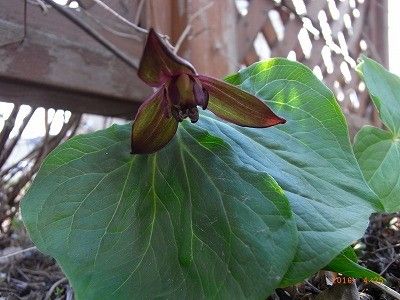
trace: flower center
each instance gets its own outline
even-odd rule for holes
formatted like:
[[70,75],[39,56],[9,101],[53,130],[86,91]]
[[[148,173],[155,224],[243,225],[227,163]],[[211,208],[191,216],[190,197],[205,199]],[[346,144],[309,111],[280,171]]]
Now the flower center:
[[208,94],[202,87],[200,82],[195,77],[185,74],[182,74],[172,77],[167,87],[167,97],[171,115],[179,122],[183,121],[187,116],[193,124],[198,121],[199,117],[198,105],[202,106],[205,110],[208,100]]
[[171,109],[172,116],[179,122],[182,122],[185,118],[189,117],[192,123],[194,123],[198,121],[199,117],[199,112],[197,107],[187,108],[183,108],[177,105],[173,105]]

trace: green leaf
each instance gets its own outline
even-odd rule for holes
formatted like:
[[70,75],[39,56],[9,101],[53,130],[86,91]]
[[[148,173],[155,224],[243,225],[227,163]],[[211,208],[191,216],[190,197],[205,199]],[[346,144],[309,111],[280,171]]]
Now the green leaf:
[[41,250],[55,257],[71,281],[78,299],[148,299],[161,298],[184,299],[204,298],[211,299],[261,299],[270,294],[278,285],[293,259],[297,241],[297,231],[287,199],[275,181],[264,172],[255,170],[233,153],[239,149],[199,128],[184,122],[177,135],[167,147],[153,155],[129,155],[130,125],[112,127],[106,130],[74,138],[59,147],[47,158],[22,204],[23,218],[33,240]]
[[294,212],[300,236],[298,248],[294,262],[282,282],[282,287],[299,282],[325,266],[345,248],[355,240],[362,236],[367,226],[370,213],[381,208],[380,202],[364,181],[350,145],[347,126],[343,115],[332,93],[313,75],[312,71],[303,65],[283,59],[273,59],[266,62],[257,63],[227,78],[228,82],[238,85],[243,89],[265,100],[276,114],[286,119],[286,124],[263,130],[233,127],[220,123],[213,132],[221,131],[226,135],[232,136],[233,143],[239,145],[246,154],[241,156],[243,161],[250,161],[258,170],[264,170],[274,177],[289,199]]
[[354,152],[363,172],[366,181],[379,197],[383,205],[386,212],[395,212],[400,210],[400,138],[395,138],[391,132],[370,126],[365,126],[356,134],[354,145]]
[[[366,184],[353,154],[344,117],[332,93],[303,65],[283,59],[275,59],[253,65],[228,78],[229,82],[265,100],[275,113],[287,120],[287,124],[265,129],[245,128],[225,123],[210,113],[204,111],[195,125],[184,122],[180,125],[176,136],[166,148],[152,156],[129,156],[129,126],[118,127],[73,139],[58,148],[46,160],[22,205],[22,215],[32,238],[40,249],[56,257],[70,279],[79,297],[87,299],[112,297],[124,299],[139,295],[143,298],[265,298],[276,286],[300,282],[325,266],[353,241],[362,235],[367,226],[370,213],[379,208],[379,200]],[[285,195],[290,203],[297,229],[296,233],[288,204]],[[267,174],[272,175],[284,191],[284,195],[279,187]]]
[[373,101],[379,112],[382,121],[396,137],[400,137],[400,78],[397,76],[389,72],[382,66],[373,60],[363,56],[361,62],[358,66],[357,69],[359,73],[363,78]]
[[359,74],[363,77],[372,99],[380,114],[382,122],[388,127],[389,131],[369,126],[364,127],[357,133],[354,143],[354,151],[361,168],[364,176],[368,184],[379,197],[384,207],[384,211],[389,212],[395,212],[400,210],[400,101],[400,78],[389,72],[376,62],[364,56],[358,67]]
[[385,279],[377,273],[362,266],[357,263],[358,259],[356,254],[353,248],[350,246],[344,250],[327,265],[324,269],[327,270],[337,272],[349,277],[358,278],[368,279],[370,281],[382,281]]

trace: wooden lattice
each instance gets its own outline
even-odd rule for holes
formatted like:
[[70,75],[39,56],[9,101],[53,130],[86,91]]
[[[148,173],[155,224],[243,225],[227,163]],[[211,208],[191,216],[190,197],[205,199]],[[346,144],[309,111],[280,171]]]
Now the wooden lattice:
[[[311,67],[336,94],[354,130],[366,123],[380,124],[362,83],[354,71],[358,57],[363,51],[386,66],[388,62],[387,19],[387,0],[167,0],[101,0],[107,5],[128,20],[145,28],[154,27],[158,31],[168,35],[172,44],[176,44],[186,31],[185,39],[178,53],[191,61],[200,72],[220,77],[236,70],[241,64],[248,65],[262,58],[280,56],[293,58]],[[0,100],[20,103],[114,116],[132,116],[149,90],[137,79],[135,70],[124,64],[69,20],[51,8],[44,15],[39,6],[29,3],[28,18],[28,33],[23,43],[18,42],[23,31],[23,0],[16,1],[0,0],[0,31],[7,33],[0,36]],[[139,60],[145,36],[113,15],[91,0],[80,1],[82,8],[70,11],[135,61]],[[199,12],[203,12],[194,20],[192,16]],[[235,9],[235,3],[239,9],[239,14]]]
[[364,53],[388,66],[387,43],[387,1],[365,0],[344,0],[340,1],[328,0],[269,1],[257,0],[249,1],[238,1],[243,15],[238,21],[238,45],[239,59],[244,65],[248,65],[262,58],[280,56],[293,58],[307,65],[334,91],[348,118],[352,134],[362,125],[368,123],[379,125],[377,115],[369,98],[364,85],[355,71],[356,62],[360,54]]

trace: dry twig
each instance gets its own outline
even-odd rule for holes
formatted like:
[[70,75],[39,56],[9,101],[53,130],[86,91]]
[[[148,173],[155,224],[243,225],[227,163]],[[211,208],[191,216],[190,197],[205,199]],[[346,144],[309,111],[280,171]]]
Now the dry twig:
[[14,105],[13,109],[10,115],[7,120],[6,120],[2,130],[1,129],[0,136],[0,148],[2,153],[5,148],[6,144],[6,143],[13,128],[14,128],[16,119],[20,109],[20,105]]
[[124,23],[128,25],[139,32],[146,34],[148,33],[148,30],[145,29],[126,19],[126,18],[122,16],[114,10],[112,9],[103,2],[100,0],[93,0],[94,2],[110,13],[116,17]]
[[[137,25],[128,20],[117,12],[108,6],[103,2],[100,0],[93,0],[94,2],[113,15],[124,23],[128,25],[137,31],[143,33],[147,35],[148,34],[148,30]],[[166,43],[169,39],[170,38],[166,35],[158,33],[160,37],[166,41]],[[140,13],[142,9],[141,7],[138,7],[138,13]]]
[[371,284],[372,284],[386,293],[398,300],[400,300],[400,294],[394,290],[382,283],[378,282],[371,282]]
[[42,1],[44,0],[26,0],[30,3],[29,4],[40,6],[40,7],[45,15],[46,13],[47,15],[48,10],[48,6]]
[[31,109],[31,112],[27,115],[26,115],[22,121],[22,123],[19,128],[18,131],[17,135],[13,138],[7,143],[7,147],[3,147],[3,151],[0,154],[0,170],[6,162],[9,157],[16,146],[22,135],[22,134],[29,122],[34,113],[35,109]]
[[64,283],[68,281],[66,277],[65,277],[63,278],[62,278],[54,283],[49,290],[46,295],[44,299],[45,300],[50,300],[51,298],[51,296],[55,290],[59,285]]
[[0,261],[2,261],[15,256],[23,253],[32,251],[37,250],[37,247],[35,246],[33,246],[31,247],[17,251],[13,253],[8,254],[0,257]]
[[86,10],[82,10],[84,13],[85,14],[100,26],[109,32],[115,35],[120,37],[125,38],[131,39],[137,41],[142,41],[142,40],[139,36],[123,32],[116,30],[102,23],[102,21],[97,18],[97,17],[90,13]]

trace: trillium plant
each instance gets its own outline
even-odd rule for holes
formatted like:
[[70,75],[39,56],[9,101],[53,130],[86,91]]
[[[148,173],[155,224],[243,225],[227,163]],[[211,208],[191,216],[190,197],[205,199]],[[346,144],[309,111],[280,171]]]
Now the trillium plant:
[[387,128],[364,127],[356,137],[354,147],[350,143],[346,121],[332,92],[304,65],[280,57],[256,63],[221,80],[198,74],[190,63],[175,55],[154,30],[150,30],[138,73],[140,78],[155,90],[140,108],[133,123],[114,125],[107,129],[74,137],[58,147],[47,157],[21,204],[22,217],[32,240],[40,250],[55,258],[67,276],[78,299],[265,299],[278,288],[298,284],[322,269],[339,272],[347,276],[382,281],[378,274],[359,265],[352,243],[363,236],[371,213],[399,211],[400,177],[400,79],[372,60],[364,57],[358,69]]
[[164,147],[172,138],[175,134],[179,123],[188,118],[195,124],[199,118],[198,106],[204,109],[208,108],[219,117],[225,120],[241,126],[252,127],[268,127],[285,123],[284,119],[277,116],[258,98],[232,85],[217,79],[203,75],[199,75],[190,63],[173,53],[154,30],[150,29],[138,72],[139,77],[147,84],[156,89],[153,94],[140,107],[135,119],[132,132],[132,153],[152,153]]

